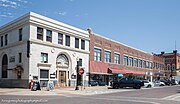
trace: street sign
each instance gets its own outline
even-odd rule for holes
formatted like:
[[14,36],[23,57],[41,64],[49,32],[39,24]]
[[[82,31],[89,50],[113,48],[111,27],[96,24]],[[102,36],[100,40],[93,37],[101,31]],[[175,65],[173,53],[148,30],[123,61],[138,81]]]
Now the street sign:
[[84,74],[84,68],[81,67],[79,70],[79,74],[82,74],[80,75]]

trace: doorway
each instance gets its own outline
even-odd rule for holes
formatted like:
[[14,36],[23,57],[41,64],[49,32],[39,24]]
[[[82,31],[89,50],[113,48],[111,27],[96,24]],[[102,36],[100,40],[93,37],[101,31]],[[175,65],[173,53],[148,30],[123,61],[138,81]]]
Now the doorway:
[[60,87],[62,87],[66,86],[66,71],[59,71],[59,83]]

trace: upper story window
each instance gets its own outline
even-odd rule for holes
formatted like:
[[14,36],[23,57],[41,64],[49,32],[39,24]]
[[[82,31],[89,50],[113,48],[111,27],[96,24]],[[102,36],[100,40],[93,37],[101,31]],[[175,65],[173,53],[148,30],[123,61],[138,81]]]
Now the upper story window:
[[46,41],[52,42],[52,31],[51,30],[47,30],[46,35]]
[[104,62],[111,62],[111,52],[105,51]]
[[174,63],[172,66],[172,70],[176,70],[175,65]]
[[22,61],[22,53],[19,53],[19,63],[23,62]]
[[146,61],[143,61],[143,68],[146,68]]
[[123,64],[126,66],[128,66],[128,56],[124,56]]
[[75,38],[75,48],[79,48],[79,38]]
[[133,66],[138,67],[138,60],[135,58],[134,57]]
[[84,50],[85,50],[85,40],[81,40],[81,49]]
[[19,41],[22,41],[22,29],[23,28],[19,29]]
[[7,37],[8,39],[8,34],[6,34],[5,37],[5,45],[7,45],[8,41]]
[[139,63],[138,65],[141,69],[142,67],[142,60],[139,59],[138,61]]
[[116,64],[120,64],[120,54],[116,54],[115,52],[114,57],[114,63]]
[[82,60],[83,59],[79,58],[79,66],[82,66]]
[[70,46],[70,36],[66,35],[66,46]]
[[146,68],[149,68],[149,63],[150,62],[146,61]]
[[1,48],[3,45],[3,36],[1,36]]
[[101,49],[99,49],[95,48],[94,51],[94,60],[97,61],[101,61]]
[[133,66],[133,58],[131,57],[129,57],[129,66]]
[[48,63],[48,54],[46,53],[41,53],[41,63]]
[[169,63],[167,66],[167,70],[171,70],[171,65]]
[[37,27],[37,39],[43,40],[43,28]]
[[62,33],[58,33],[58,44],[64,45],[63,44],[63,34]]
[[152,62],[149,63],[149,68],[152,69]]

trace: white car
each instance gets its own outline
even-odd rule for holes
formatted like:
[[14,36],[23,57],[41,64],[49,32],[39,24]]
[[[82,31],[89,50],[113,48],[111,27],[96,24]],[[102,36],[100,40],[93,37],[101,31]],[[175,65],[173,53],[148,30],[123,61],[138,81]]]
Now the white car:
[[154,86],[153,82],[147,81],[149,80],[145,80],[143,81],[144,83],[144,87],[146,88],[150,88]]
[[160,81],[155,81],[154,84],[154,86],[165,86],[165,83]]

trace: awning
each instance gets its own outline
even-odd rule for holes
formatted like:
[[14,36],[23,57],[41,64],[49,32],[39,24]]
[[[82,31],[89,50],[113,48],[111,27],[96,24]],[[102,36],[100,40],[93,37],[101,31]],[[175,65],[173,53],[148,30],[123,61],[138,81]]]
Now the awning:
[[117,74],[130,74],[141,75],[145,75],[145,72],[132,70],[128,70],[116,69],[108,68],[108,73]]
[[108,73],[117,74],[125,74],[127,73],[123,70],[117,69],[108,68]]
[[99,62],[90,61],[90,73],[94,73],[92,72],[99,73],[107,73],[108,65],[107,63]]

